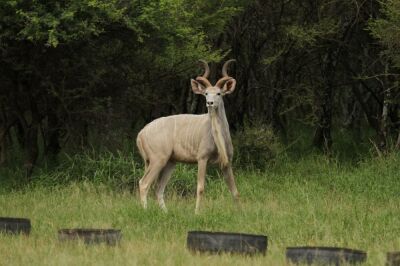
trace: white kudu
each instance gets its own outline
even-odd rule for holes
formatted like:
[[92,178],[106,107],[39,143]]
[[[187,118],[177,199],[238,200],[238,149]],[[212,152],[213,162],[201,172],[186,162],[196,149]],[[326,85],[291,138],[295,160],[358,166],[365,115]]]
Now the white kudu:
[[237,81],[227,74],[228,65],[235,60],[226,61],[222,69],[223,77],[213,86],[208,79],[210,71],[208,64],[202,60],[201,61],[205,68],[205,73],[194,80],[190,79],[193,93],[205,95],[208,113],[200,115],[184,114],[159,118],[146,125],[139,133],[137,137],[137,145],[145,163],[145,173],[139,182],[140,196],[143,207],[147,209],[147,194],[152,183],[159,177],[159,182],[156,193],[159,205],[163,210],[167,211],[164,201],[164,190],[177,162],[192,163],[198,163],[197,195],[195,213],[199,212],[201,198],[204,191],[207,162],[219,164],[223,173],[226,182],[233,197],[237,201],[239,197],[231,165],[233,153],[231,138],[222,97],[233,92]]

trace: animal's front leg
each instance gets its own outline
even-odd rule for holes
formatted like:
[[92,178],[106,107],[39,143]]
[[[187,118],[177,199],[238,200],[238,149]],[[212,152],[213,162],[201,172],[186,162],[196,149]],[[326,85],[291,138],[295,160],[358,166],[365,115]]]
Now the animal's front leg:
[[198,171],[197,190],[197,197],[196,201],[195,214],[199,214],[199,211],[201,198],[204,192],[205,180],[206,173],[207,161],[206,159],[202,159],[198,161]]

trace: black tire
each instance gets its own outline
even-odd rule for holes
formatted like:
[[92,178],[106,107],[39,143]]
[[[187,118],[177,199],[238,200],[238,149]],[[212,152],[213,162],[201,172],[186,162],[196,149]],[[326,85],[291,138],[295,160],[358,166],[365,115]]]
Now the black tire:
[[288,261],[295,264],[304,263],[310,265],[314,263],[318,264],[329,265],[334,265],[338,266],[343,264],[357,264],[362,263],[366,261],[367,256],[366,252],[363,251],[344,248],[328,247],[287,247],[286,250],[286,257]]
[[84,241],[85,244],[97,244],[104,243],[108,245],[117,245],[120,240],[122,235],[120,230],[110,229],[60,229],[58,232],[58,237],[60,241],[74,241],[79,240]]
[[387,255],[386,266],[400,266],[400,252],[388,252]]
[[220,253],[224,252],[249,255],[253,255],[259,253],[265,255],[267,248],[267,236],[236,233],[213,232],[197,231],[188,232],[187,241],[187,247],[190,251],[195,252]]
[[29,219],[21,218],[0,217],[0,233],[15,234],[23,233],[24,234],[29,235],[31,230],[31,223]]

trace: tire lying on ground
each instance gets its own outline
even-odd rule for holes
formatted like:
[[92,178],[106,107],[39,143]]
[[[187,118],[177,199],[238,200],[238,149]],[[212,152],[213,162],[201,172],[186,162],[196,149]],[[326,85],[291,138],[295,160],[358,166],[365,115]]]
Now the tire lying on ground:
[[84,229],[80,228],[78,229],[60,229],[58,232],[58,237],[60,241],[73,241],[80,240],[87,244],[97,244],[104,243],[108,245],[114,245],[118,244],[121,238],[121,231],[114,229]]
[[389,252],[387,253],[386,266],[400,266],[400,252]]
[[29,219],[23,218],[22,218],[1,217],[0,218],[0,233],[15,234],[23,233],[24,234],[29,235],[31,230],[31,223]]
[[267,236],[260,235],[256,235],[237,233],[216,232],[196,231],[189,231],[187,237],[187,247],[190,251],[194,252],[209,253],[232,253],[249,255],[253,255],[259,253],[265,255],[267,247]]
[[357,264],[362,263],[366,261],[367,256],[366,252],[363,251],[344,248],[330,247],[287,247],[286,250],[286,257],[288,261],[295,264],[304,263],[309,265],[313,264],[332,265],[336,265],[336,266],[344,264],[346,265],[351,264]]

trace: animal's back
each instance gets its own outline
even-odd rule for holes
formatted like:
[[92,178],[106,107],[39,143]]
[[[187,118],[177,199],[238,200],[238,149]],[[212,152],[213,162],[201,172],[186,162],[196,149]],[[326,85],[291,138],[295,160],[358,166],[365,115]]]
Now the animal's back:
[[151,158],[156,156],[160,158],[172,158],[177,161],[190,162],[196,162],[200,142],[210,133],[210,126],[208,126],[207,114],[202,115],[182,114],[165,117],[162,117],[155,120],[146,125],[139,133],[137,139],[137,144],[140,152],[144,160],[151,160]]

